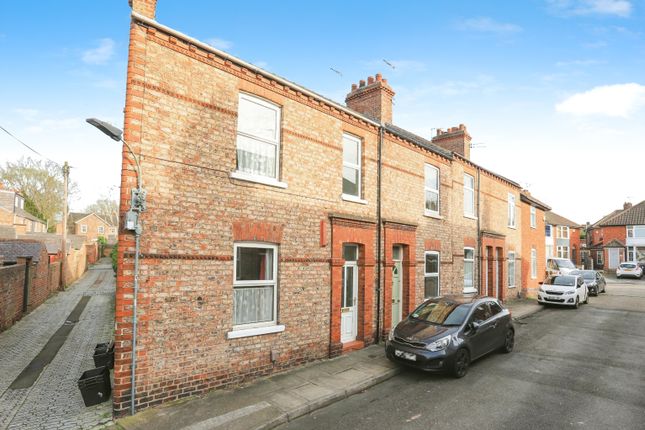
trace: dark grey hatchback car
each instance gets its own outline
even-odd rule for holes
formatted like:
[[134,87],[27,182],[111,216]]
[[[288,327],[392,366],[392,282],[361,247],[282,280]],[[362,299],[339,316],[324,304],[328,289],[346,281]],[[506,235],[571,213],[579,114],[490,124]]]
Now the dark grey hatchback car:
[[446,371],[458,378],[462,377],[467,373],[470,362],[498,349],[509,354],[513,350],[515,332],[511,317],[510,311],[506,309],[494,298],[478,296],[464,297],[447,296],[428,299],[391,331],[386,342],[386,356],[392,361],[427,371]]

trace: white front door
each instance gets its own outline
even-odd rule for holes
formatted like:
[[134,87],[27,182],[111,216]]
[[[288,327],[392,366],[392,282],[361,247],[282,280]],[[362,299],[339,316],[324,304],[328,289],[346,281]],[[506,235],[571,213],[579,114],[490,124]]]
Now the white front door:
[[402,319],[402,248],[397,246],[393,248],[393,257],[392,280],[392,328],[396,326]]
[[620,250],[616,248],[610,248],[608,249],[609,259],[609,269],[615,269],[618,267],[619,263],[620,253],[619,255]]
[[343,256],[345,263],[342,269],[342,285],[341,308],[341,343],[350,342],[356,340],[357,336],[358,318],[357,304],[358,300],[358,246],[351,244],[347,244],[343,246]]

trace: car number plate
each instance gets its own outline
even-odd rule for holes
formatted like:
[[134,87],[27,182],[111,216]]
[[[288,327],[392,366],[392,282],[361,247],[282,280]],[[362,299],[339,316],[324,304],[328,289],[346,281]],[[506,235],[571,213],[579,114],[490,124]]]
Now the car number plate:
[[394,350],[395,356],[399,357],[412,361],[416,361],[416,355],[411,353],[405,352],[406,351]]
[[561,299],[561,297],[555,296],[548,296],[547,298],[550,300],[556,300]]

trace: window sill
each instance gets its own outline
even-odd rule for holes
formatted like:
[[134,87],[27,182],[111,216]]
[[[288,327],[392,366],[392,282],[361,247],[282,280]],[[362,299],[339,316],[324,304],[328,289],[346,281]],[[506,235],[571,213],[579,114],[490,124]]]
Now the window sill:
[[506,226],[511,229],[512,229],[516,230],[517,228],[518,227],[511,225]]
[[443,217],[436,213],[428,212],[424,212],[424,216],[431,218],[438,219],[440,220],[444,218]]
[[227,333],[227,339],[233,339],[247,337],[262,335],[267,334],[283,332],[285,329],[285,325],[274,325],[272,326],[258,327],[254,328],[244,329],[239,329],[231,331]]
[[471,220],[476,220],[479,219],[475,216],[472,216],[470,215],[464,214],[464,218],[473,219]]
[[518,287],[514,285],[512,286],[511,287],[510,285],[506,288],[513,289]]
[[270,186],[286,189],[288,185],[284,182],[279,181],[273,178],[266,177],[258,175],[255,175],[239,171],[234,171],[229,174],[230,178],[244,181],[258,183]]
[[477,294],[478,292],[479,291],[475,288],[471,287],[472,288],[464,288],[463,290],[463,294]]
[[360,204],[367,205],[368,201],[355,196],[344,194],[341,195],[342,200]]

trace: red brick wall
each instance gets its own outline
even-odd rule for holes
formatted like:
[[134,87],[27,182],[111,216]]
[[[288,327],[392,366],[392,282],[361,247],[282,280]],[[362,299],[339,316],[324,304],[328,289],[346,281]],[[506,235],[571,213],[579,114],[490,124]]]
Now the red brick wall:
[[[581,252],[580,243],[580,229],[571,227],[569,232],[570,236],[569,235],[570,251],[570,256],[573,263],[577,266],[581,265],[581,259],[580,250]],[[575,257],[572,253],[575,248]]]
[[20,319],[22,315],[23,295],[23,288],[25,280],[25,267],[23,263],[19,265],[15,265],[0,267],[0,304],[0,332],[11,326],[15,322]]
[[[527,297],[536,298],[539,287],[539,282],[544,279],[546,272],[545,225],[544,216],[544,212],[536,207],[536,228],[531,228],[530,223],[530,210],[531,206],[525,202],[521,202],[522,220],[522,256],[521,260],[522,274],[522,286],[523,294]],[[531,275],[531,250],[534,248],[537,252],[537,276],[534,280]]]

